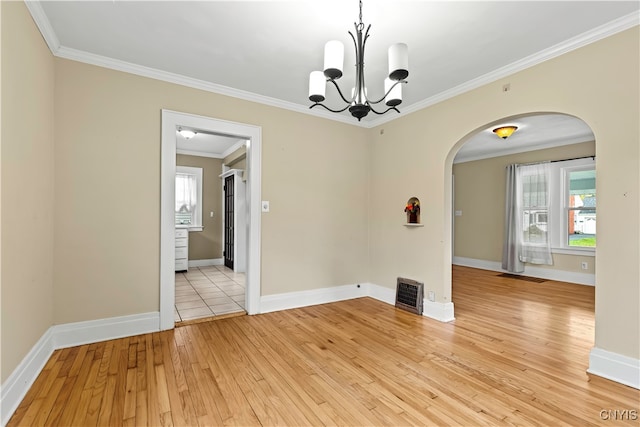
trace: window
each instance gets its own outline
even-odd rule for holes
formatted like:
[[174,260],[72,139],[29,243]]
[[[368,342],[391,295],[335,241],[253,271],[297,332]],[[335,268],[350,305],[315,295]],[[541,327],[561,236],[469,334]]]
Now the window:
[[574,160],[551,163],[552,172],[551,193],[552,206],[550,212],[551,225],[550,229],[553,252],[575,254],[595,254],[596,240],[596,176],[595,163],[592,158]]
[[565,170],[566,182],[564,195],[566,212],[566,227],[567,233],[564,240],[567,246],[572,247],[591,248],[596,246],[596,201],[595,178],[595,169],[580,169],[576,170]]
[[176,166],[175,193],[175,224],[178,225],[188,226],[190,230],[198,231],[202,231],[202,168],[189,167],[183,166]]

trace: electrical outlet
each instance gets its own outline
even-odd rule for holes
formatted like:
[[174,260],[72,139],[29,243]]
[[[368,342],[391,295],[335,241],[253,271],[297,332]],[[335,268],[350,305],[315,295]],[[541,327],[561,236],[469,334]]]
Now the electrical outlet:
[[432,302],[435,302],[435,292],[433,291],[428,291],[428,294],[427,299]]
[[581,267],[583,270],[587,270],[588,268],[588,262],[581,262]]

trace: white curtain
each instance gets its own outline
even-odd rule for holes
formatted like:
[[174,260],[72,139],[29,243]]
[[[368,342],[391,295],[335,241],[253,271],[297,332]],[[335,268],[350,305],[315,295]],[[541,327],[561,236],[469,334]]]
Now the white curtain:
[[197,181],[195,175],[190,174],[176,173],[175,194],[175,213],[194,212],[197,202]]
[[552,265],[552,260],[549,234],[549,187],[550,171],[549,162],[530,165],[510,165],[507,169],[507,187],[505,217],[505,238],[502,265],[505,270],[512,272],[524,272],[524,263]]
[[504,238],[502,260],[502,268],[510,272],[519,273],[524,272],[524,263],[520,260],[519,256],[521,245],[521,227],[519,219],[518,204],[515,202],[518,200],[517,181],[517,165],[513,164],[507,166],[506,172],[505,217]]

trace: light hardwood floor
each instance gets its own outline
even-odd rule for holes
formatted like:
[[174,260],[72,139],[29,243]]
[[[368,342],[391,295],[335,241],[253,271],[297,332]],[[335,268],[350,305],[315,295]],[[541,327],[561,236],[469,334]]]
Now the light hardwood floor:
[[594,332],[594,288],[557,282],[532,283],[497,277],[497,273],[454,266],[453,298],[457,320],[447,324],[408,313],[373,299],[366,298],[254,316],[246,316],[189,325],[169,331],[92,344],[56,351],[8,425],[173,425],[177,426],[256,425],[465,425],[640,425],[630,414],[617,421],[601,411],[639,411],[640,391],[586,373]]

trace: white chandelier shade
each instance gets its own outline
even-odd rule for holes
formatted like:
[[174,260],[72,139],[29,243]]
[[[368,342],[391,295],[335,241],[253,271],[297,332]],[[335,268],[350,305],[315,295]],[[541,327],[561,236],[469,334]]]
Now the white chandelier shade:
[[324,58],[324,75],[334,79],[337,79],[341,77],[343,73],[344,55],[344,46],[339,40],[333,40],[325,43]]
[[325,100],[326,80],[323,71],[313,71],[310,73],[309,88],[309,99],[313,102],[319,103]]
[[389,78],[386,78],[384,82],[384,89],[386,94],[385,99],[385,103],[387,106],[394,107],[398,105],[402,102],[402,85],[394,85],[395,82]]
[[408,46],[403,43],[397,43],[389,47],[388,51],[389,65],[389,78],[392,80],[402,80],[408,77],[409,72],[408,69]]

